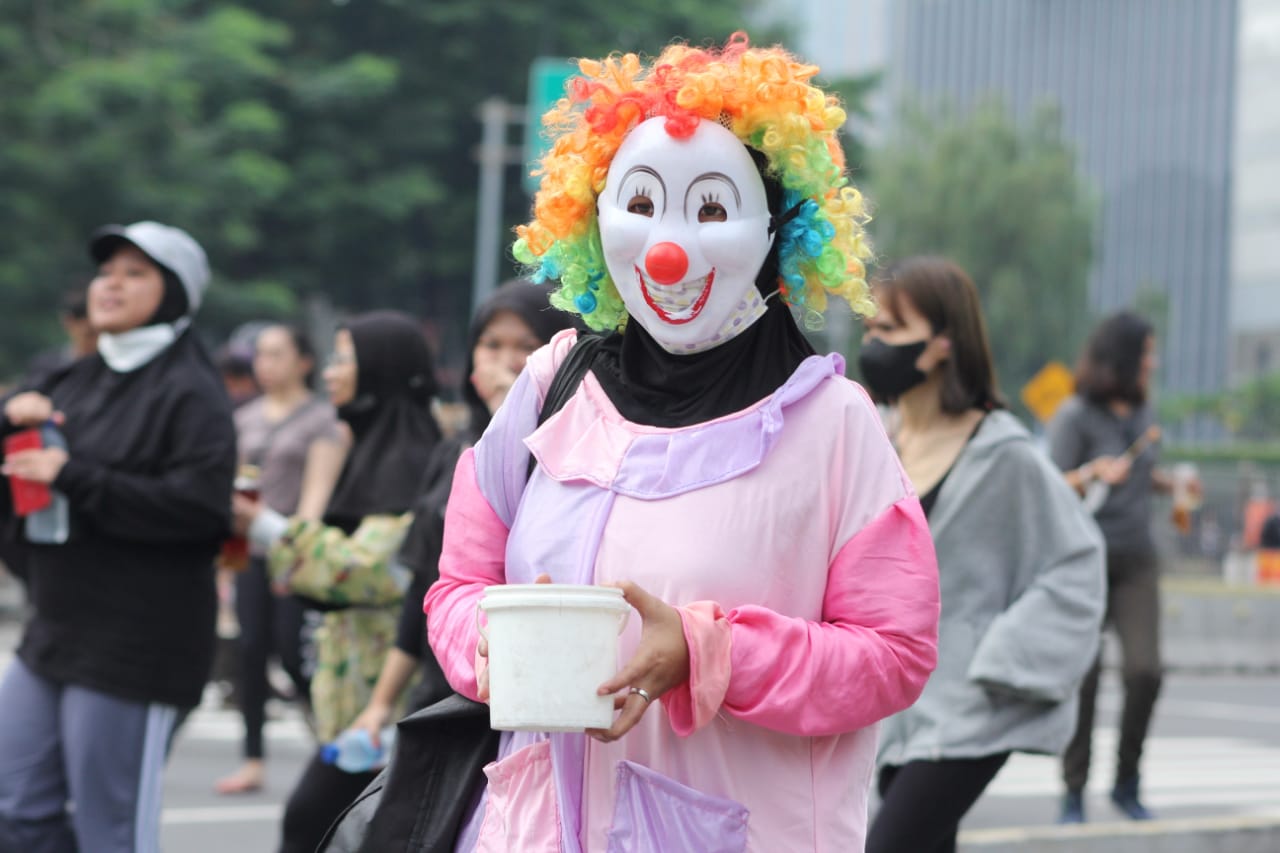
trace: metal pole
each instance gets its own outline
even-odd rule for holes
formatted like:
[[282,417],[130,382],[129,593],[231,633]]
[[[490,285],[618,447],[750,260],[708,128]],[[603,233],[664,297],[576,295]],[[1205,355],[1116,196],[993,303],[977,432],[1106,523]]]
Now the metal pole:
[[473,272],[472,314],[496,287],[506,160],[507,160],[506,132],[508,115],[508,104],[500,98],[489,98],[480,105],[479,116],[482,123],[482,138],[478,154],[480,170],[477,210],[475,252]]

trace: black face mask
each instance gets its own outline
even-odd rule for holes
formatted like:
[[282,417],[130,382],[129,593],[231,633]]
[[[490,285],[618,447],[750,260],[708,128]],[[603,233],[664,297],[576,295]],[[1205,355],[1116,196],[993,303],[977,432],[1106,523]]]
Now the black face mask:
[[893,402],[903,394],[925,381],[927,375],[914,365],[927,346],[927,341],[923,340],[905,344],[891,345],[878,338],[872,338],[863,344],[859,356],[859,367],[864,381],[874,396],[885,402]]

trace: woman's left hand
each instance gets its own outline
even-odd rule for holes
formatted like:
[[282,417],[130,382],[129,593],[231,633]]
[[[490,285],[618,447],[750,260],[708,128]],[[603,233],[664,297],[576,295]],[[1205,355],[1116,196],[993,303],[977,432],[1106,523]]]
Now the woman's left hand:
[[6,476],[40,484],[53,484],[70,457],[65,449],[53,447],[49,448],[28,450],[15,453],[7,457],[0,472]]
[[617,674],[598,689],[598,695],[602,696],[636,688],[643,690],[647,697],[638,692],[631,692],[615,697],[615,706],[622,711],[609,730],[590,729],[586,733],[605,744],[619,739],[637,724],[651,703],[670,690],[686,682],[690,674],[689,650],[684,634],[681,618],[677,610],[630,581],[612,585],[621,589],[627,602],[640,614],[643,622],[640,642],[633,657]]
[[237,493],[232,497],[233,523],[233,529],[236,535],[243,537],[247,535],[249,529],[261,510],[261,503],[244,495]]

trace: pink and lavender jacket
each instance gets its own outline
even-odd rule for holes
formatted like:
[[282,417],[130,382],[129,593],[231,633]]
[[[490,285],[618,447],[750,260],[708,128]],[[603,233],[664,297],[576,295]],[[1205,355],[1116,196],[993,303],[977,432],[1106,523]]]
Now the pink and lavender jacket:
[[[848,851],[862,850],[879,720],[913,704],[935,665],[939,605],[936,560],[925,518],[868,398],[844,376],[840,356],[809,357],[777,392],[750,408],[710,422],[671,430],[623,420],[591,373],[563,409],[537,428],[542,397],[575,338],[567,331],[535,354],[481,441],[459,461],[446,519],[440,578],[426,596],[430,643],[454,689],[477,698],[476,605],[487,585],[530,582],[542,571],[562,583],[634,582],[679,609],[690,652],[691,679],[662,697],[627,736],[607,746],[579,735],[508,734],[498,762],[487,769],[487,792],[458,849],[557,853],[658,850]],[[619,651],[625,662],[639,642],[639,620],[630,620]],[[525,483],[529,451],[539,466]]]

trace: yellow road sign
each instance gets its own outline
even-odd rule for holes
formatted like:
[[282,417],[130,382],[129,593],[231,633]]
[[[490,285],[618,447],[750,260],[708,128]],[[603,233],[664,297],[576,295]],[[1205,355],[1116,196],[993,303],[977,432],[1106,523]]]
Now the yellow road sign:
[[1062,403],[1074,393],[1074,377],[1070,370],[1061,362],[1053,361],[1045,365],[1021,390],[1021,399],[1038,420],[1045,424],[1049,421]]

